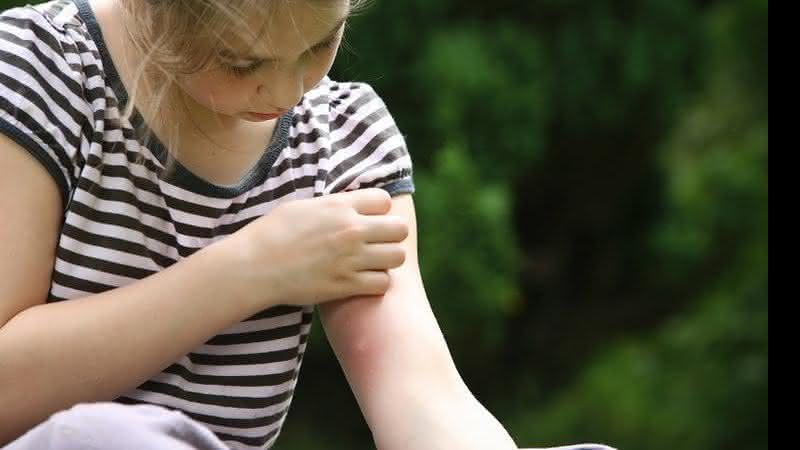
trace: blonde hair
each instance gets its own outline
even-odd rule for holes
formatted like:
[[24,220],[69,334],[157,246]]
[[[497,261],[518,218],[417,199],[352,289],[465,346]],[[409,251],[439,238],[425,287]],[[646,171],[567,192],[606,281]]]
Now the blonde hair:
[[[219,51],[230,48],[230,37],[240,42],[255,42],[267,31],[271,18],[280,13],[283,7],[299,0],[119,0],[126,36],[140,55],[145,55],[134,72],[132,85],[122,119],[131,120],[135,107],[143,117],[149,117],[161,123],[169,123],[169,110],[162,107],[165,101],[172,101],[175,105],[176,81],[179,76],[191,74],[212,68],[218,61]],[[172,132],[162,138],[167,151],[167,162],[159,177],[163,179],[175,169],[180,138],[177,127],[172,127]],[[260,30],[251,30],[250,24],[254,10],[264,14],[265,26]],[[362,11],[367,7],[370,0],[350,0],[352,16]],[[140,129],[144,143],[152,142],[155,138],[151,129]],[[138,105],[140,84],[151,94],[144,103]],[[323,6],[335,0],[300,0]],[[145,156],[141,153],[136,161],[140,164],[144,162]]]

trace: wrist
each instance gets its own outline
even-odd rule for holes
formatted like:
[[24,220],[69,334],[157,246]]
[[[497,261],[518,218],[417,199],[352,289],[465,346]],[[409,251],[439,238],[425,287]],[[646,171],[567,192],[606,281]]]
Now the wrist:
[[373,430],[373,436],[378,450],[449,450],[455,448],[466,450],[517,450],[518,448],[508,433],[493,415],[464,387],[463,389],[451,389],[435,392],[422,389],[406,396],[407,401],[396,407],[393,419],[382,421],[382,428]]
[[226,293],[226,300],[236,302],[248,314],[253,315],[276,304],[266,293],[258,296],[254,281],[255,277],[251,270],[253,265],[249,263],[248,252],[230,238],[225,238],[210,245],[198,251],[197,256],[203,259],[211,266],[218,269],[214,271],[213,282],[218,284],[222,291]]

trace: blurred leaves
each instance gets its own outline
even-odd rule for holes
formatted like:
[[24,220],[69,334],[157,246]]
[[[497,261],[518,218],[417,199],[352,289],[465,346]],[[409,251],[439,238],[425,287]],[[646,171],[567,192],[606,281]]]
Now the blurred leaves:
[[[370,82],[385,100],[407,139],[415,167],[420,262],[428,296],[466,383],[524,446],[537,447],[598,440],[626,450],[723,450],[731,448],[768,449],[768,0],[497,0],[491,1],[409,0],[378,2],[350,23],[347,51],[343,51],[331,77]],[[292,408],[278,449],[371,448],[370,434],[317,321]]]
[[426,284],[426,291],[442,327],[449,331],[448,338],[451,344],[471,346],[471,356],[478,365],[486,354],[501,345],[506,321],[521,299],[516,276],[519,255],[511,226],[508,188],[498,184],[492,185],[482,180],[480,167],[468,158],[462,146],[454,143],[438,153],[432,173],[420,173],[416,179],[418,189],[428,194],[429,201],[418,202],[420,263],[424,280],[437,280]]
[[[447,136],[463,143],[471,158],[481,170],[481,179],[489,181],[504,180],[519,176],[536,161],[544,143],[543,129],[548,106],[546,72],[542,66],[543,50],[532,33],[512,24],[504,23],[497,25],[488,37],[476,26],[437,30],[431,37],[427,50],[416,64],[413,75],[424,96],[433,100],[430,104],[430,119],[437,130],[448,130]],[[459,130],[471,130],[477,127],[492,132],[455,132]]]
[[515,417],[514,421],[520,442],[554,443],[587,440],[610,442],[619,447],[656,450],[687,449],[767,448],[768,408],[768,375],[767,250],[765,241],[752,243],[719,282],[700,296],[701,300],[697,307],[677,317],[657,332],[619,345],[597,356],[595,362],[575,384],[549,404]]
[[[754,72],[737,71],[742,56],[731,53],[728,46],[743,11],[726,5],[708,17],[712,48],[706,88],[684,112],[681,121],[662,149],[660,161],[667,176],[665,180],[666,209],[654,232],[654,251],[668,267],[660,281],[672,285],[702,272],[704,284],[694,289],[692,306],[656,331],[608,345],[607,351],[600,352],[579,379],[547,404],[515,416],[514,422],[521,442],[556,443],[585,440],[601,440],[623,448],[662,450],[677,448],[697,449],[768,448],[768,119],[759,95],[761,87],[753,89]],[[750,9],[753,2],[740,3]],[[709,262],[718,266],[708,271]]]

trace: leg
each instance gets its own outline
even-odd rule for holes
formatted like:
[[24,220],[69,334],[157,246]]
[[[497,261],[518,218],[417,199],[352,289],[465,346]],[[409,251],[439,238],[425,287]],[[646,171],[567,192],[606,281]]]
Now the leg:
[[159,449],[190,450],[230,450],[212,432],[182,413],[151,405],[123,405],[115,403],[84,403],[54,414],[50,418],[7,446],[2,450],[104,450],[108,449],[125,450]]
[[538,449],[530,448],[532,449],[519,449],[522,450],[615,450],[615,449],[603,445],[593,444],[583,444],[581,445],[577,445],[561,447],[554,448]]

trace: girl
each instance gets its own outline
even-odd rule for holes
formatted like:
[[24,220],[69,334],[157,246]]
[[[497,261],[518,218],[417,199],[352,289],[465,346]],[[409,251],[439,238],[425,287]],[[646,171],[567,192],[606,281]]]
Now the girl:
[[315,305],[379,449],[516,449],[500,424],[476,401],[459,376],[426,298],[417,263],[411,160],[404,141],[384,103],[367,84],[335,82],[326,76],[334,61],[348,18],[360,7],[360,0],[56,0],[6,11],[0,17],[0,207],[0,442],[12,449],[85,448],[133,448],[269,449],[275,444],[289,408],[303,358]]

